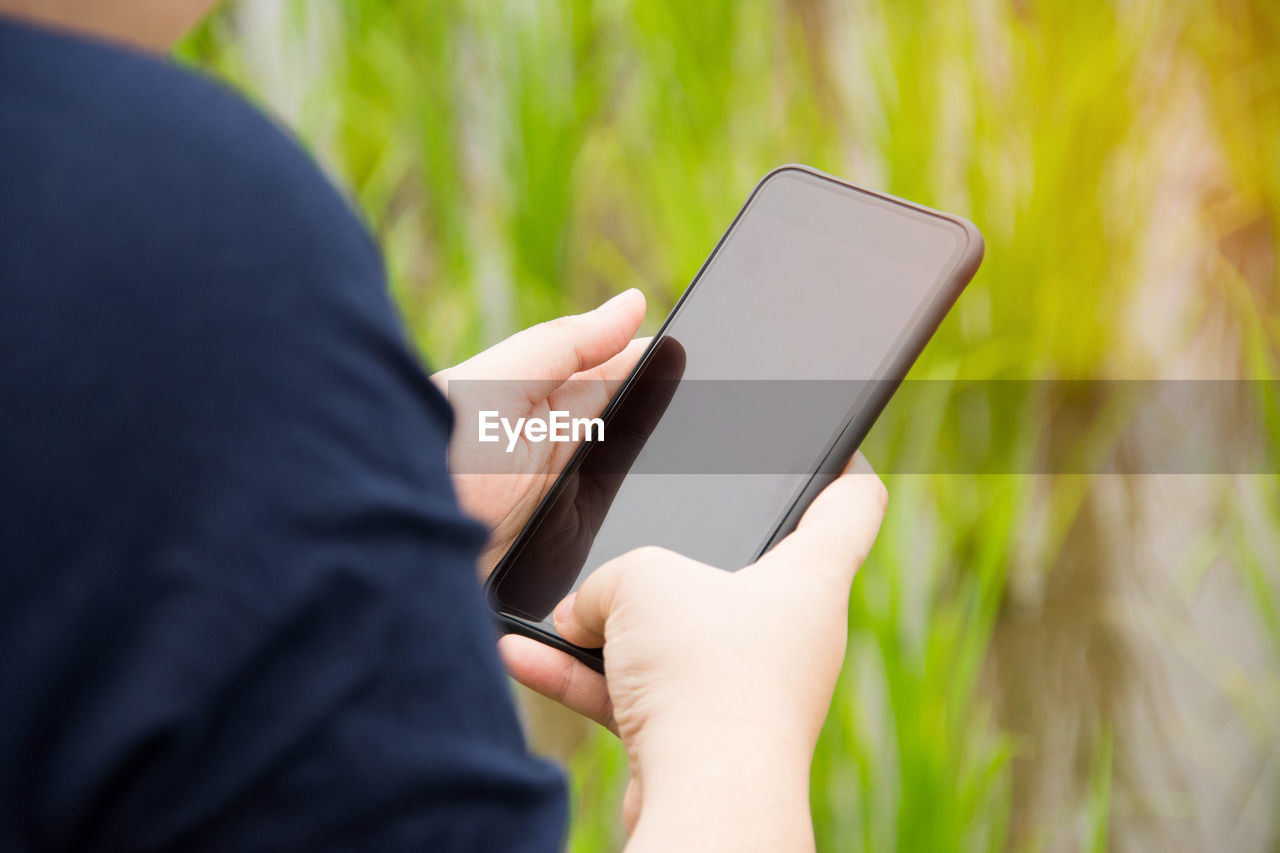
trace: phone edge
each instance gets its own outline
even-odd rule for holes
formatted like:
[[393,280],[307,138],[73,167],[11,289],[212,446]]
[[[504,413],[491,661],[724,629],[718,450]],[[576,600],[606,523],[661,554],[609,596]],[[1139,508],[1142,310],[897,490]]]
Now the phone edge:
[[772,170],[766,178],[778,172],[792,169],[808,173],[833,183],[916,211],[950,223],[960,229],[965,241],[957,250],[948,269],[940,276],[937,291],[917,321],[906,333],[910,344],[901,348],[887,371],[890,378],[876,381],[879,385],[874,398],[853,418],[849,420],[806,485],[800,490],[790,508],[754,556],[759,558],[795,529],[807,508],[824,488],[840,476],[947,315],[978,270],[985,255],[985,240],[977,226],[965,217],[942,211],[886,193],[862,187],[814,168],[798,164],[788,164]]

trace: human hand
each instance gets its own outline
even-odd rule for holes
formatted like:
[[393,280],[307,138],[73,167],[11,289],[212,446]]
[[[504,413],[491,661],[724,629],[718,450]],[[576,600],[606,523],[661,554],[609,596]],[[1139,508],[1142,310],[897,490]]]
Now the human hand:
[[[568,411],[574,417],[598,417],[618,385],[634,367],[647,342],[633,339],[646,310],[642,292],[631,288],[588,313],[558,318],[526,329],[454,367],[440,371],[432,377],[455,405],[458,423],[449,447],[449,464],[460,505],[465,512],[488,525],[492,533],[479,562],[480,579],[486,578],[516,537],[578,445],[570,442],[529,442],[522,436],[511,453],[482,454],[474,430],[479,409],[498,410],[507,418],[528,417],[547,418],[551,410]],[[449,395],[449,383],[461,380],[503,380],[469,385],[466,396]]]
[[809,508],[796,530],[753,566],[727,573],[659,548],[638,549],[603,565],[555,610],[555,628],[566,640],[585,647],[604,646],[604,676],[562,652],[522,636],[503,636],[499,646],[509,672],[520,682],[613,729],[626,745],[632,774],[623,813],[634,843],[697,845],[699,849],[779,849],[812,843],[807,800],[808,768],[846,651],[848,594],[853,577],[874,542],[888,493],[860,454],[848,472],[825,489]]

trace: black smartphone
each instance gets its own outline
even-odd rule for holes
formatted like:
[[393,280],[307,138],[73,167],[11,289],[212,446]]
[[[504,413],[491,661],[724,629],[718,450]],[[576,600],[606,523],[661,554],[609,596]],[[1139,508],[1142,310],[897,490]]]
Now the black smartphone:
[[576,647],[559,637],[549,619],[554,606],[600,564],[638,546],[655,544],[730,571],[751,564],[795,526],[807,505],[843,469],[942,319],[980,264],[984,245],[979,231],[964,219],[858,187],[805,166],[780,166],[761,180],[601,416],[603,439],[582,443],[486,584],[487,597],[503,630],[533,636],[602,670],[601,650]]

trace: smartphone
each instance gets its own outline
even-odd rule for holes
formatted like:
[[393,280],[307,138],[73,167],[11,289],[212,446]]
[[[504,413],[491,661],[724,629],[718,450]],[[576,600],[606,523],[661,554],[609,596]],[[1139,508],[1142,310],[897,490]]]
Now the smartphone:
[[773,170],[758,183],[635,367],[601,414],[603,440],[582,443],[485,585],[487,597],[502,630],[527,635],[568,652],[601,671],[602,650],[576,647],[557,635],[550,618],[555,605],[602,563],[641,545],[658,545],[729,571],[749,565],[794,528],[805,508],[845,467],[900,382],[981,262],[984,244],[978,230],[964,219],[859,187],[807,167],[790,165]]

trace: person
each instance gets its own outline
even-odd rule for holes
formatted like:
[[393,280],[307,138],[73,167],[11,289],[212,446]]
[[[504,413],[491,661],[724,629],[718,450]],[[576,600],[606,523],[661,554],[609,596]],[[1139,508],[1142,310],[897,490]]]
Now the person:
[[[389,299],[377,249],[347,204],[289,137],[236,96],[158,56],[214,4],[208,0],[0,0],[0,697],[0,850],[551,850],[563,843],[566,796],[557,770],[527,753],[503,672],[614,730],[625,745],[632,774],[623,814],[634,850],[781,850],[813,847],[807,792],[809,764],[844,655],[849,583],[875,538],[887,493],[863,460],[820,495],[794,533],[752,567],[730,574],[651,547],[609,561],[556,609],[556,626],[572,642],[605,647],[607,676],[523,637],[496,639],[477,582],[520,528],[563,459],[525,451],[509,473],[450,478],[447,459],[451,413],[438,385],[475,375],[535,379],[549,400],[567,378],[617,379],[635,362],[644,298],[630,290],[593,311],[529,329],[430,380],[410,350]],[[575,403],[598,412],[604,397]]]

